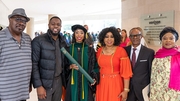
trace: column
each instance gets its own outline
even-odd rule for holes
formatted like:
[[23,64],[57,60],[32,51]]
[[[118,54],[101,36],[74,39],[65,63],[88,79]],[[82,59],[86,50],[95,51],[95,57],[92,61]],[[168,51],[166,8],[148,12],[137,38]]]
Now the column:
[[50,18],[57,15],[53,14],[49,14],[48,17],[48,24],[50,19]]
[[30,16],[30,21],[27,23],[26,28],[26,32],[29,36],[30,34],[30,36],[32,40],[35,36],[34,27],[34,18],[31,18]]

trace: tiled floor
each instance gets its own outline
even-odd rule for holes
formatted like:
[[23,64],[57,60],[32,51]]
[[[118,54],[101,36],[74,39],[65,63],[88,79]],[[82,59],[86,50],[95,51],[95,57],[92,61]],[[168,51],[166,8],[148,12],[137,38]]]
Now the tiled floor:
[[38,101],[37,96],[36,89],[33,89],[31,93],[30,94],[30,99],[26,100],[29,101]]
[[30,99],[26,100],[29,101],[38,101],[37,96],[36,89],[33,89],[31,93],[30,94]]

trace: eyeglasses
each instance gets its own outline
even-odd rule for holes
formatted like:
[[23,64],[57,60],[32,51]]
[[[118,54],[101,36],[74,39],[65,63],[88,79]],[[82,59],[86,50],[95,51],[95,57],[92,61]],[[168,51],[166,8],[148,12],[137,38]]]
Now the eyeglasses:
[[24,24],[26,24],[27,20],[24,18],[25,19],[18,17],[11,17],[14,18],[16,22],[20,23],[21,22]]
[[138,34],[134,35],[130,35],[131,38],[136,38],[134,37],[139,38],[140,38],[141,34]]

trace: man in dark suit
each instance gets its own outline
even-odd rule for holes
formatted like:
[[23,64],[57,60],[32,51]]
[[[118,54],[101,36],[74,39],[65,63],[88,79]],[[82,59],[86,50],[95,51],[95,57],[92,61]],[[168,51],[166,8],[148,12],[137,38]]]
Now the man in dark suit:
[[144,46],[139,42],[141,42],[142,34],[143,34],[141,29],[139,27],[135,27],[130,30],[129,37],[133,45],[125,47],[125,49],[128,55],[131,60],[132,66],[133,76],[130,81],[130,90],[128,94],[128,97],[126,101],[149,101],[149,87],[151,71],[151,67],[152,61],[154,57],[154,50],[148,48]]

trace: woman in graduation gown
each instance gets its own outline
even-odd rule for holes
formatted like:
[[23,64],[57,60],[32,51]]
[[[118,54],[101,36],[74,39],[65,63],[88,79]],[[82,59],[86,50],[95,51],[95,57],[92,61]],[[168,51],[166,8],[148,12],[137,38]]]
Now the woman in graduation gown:
[[68,70],[69,72],[68,81],[66,89],[66,94],[65,101],[94,101],[93,93],[95,92],[95,85],[93,84],[97,83],[98,80],[97,75],[98,71],[98,67],[94,65],[96,65],[96,56],[95,51],[93,47],[90,47],[84,43],[85,38],[87,30],[81,25],[73,25],[71,29],[72,29],[73,33],[72,40],[72,44],[70,45],[69,52],[72,56],[81,66],[94,80],[95,82],[92,84],[90,84],[90,83],[85,77],[78,69],[77,65],[73,64],[70,65]]

